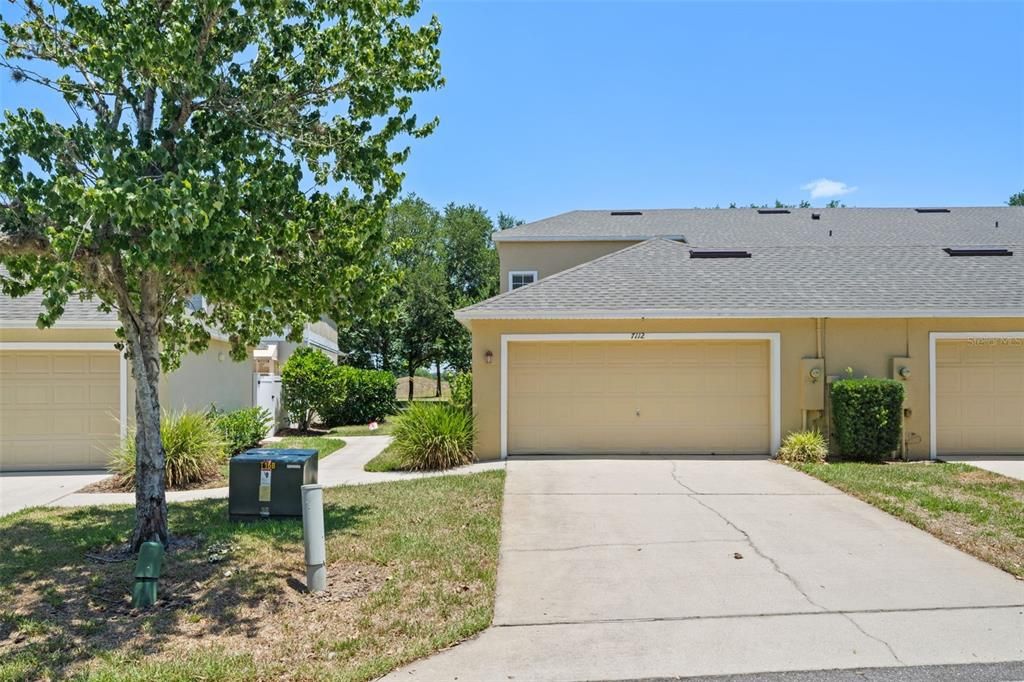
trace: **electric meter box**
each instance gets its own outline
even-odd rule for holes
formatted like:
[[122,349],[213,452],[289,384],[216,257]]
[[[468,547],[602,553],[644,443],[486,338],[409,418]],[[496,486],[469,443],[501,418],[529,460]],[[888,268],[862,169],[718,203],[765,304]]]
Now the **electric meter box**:
[[231,458],[229,464],[229,519],[234,520],[257,520],[263,518],[302,518],[301,486],[318,482],[318,449],[277,449],[259,448],[248,450]]

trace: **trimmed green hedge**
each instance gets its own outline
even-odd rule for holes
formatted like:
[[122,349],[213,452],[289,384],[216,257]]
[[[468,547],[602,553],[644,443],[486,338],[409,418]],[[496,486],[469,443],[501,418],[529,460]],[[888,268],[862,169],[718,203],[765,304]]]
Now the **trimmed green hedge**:
[[315,416],[326,421],[328,415],[335,411],[345,396],[345,385],[336,365],[327,355],[312,347],[301,346],[290,355],[282,370],[282,401],[290,421],[298,424],[299,429],[307,430]]
[[841,455],[846,458],[880,461],[898,449],[900,441],[904,384],[898,380],[865,378],[861,379],[846,379],[835,381],[831,387],[831,398],[835,432]]
[[348,366],[340,366],[335,369],[341,377],[345,387],[344,399],[324,417],[328,426],[363,424],[383,419],[397,412],[396,389],[396,380],[392,372],[356,368]]

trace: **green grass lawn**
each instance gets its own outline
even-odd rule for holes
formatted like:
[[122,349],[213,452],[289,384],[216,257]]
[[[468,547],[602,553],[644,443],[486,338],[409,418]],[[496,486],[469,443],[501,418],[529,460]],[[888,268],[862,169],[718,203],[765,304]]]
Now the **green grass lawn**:
[[369,680],[403,664],[453,644],[485,628],[492,619],[504,472],[477,474],[325,489],[325,505],[329,566],[329,591],[322,597],[303,592],[304,566],[300,520],[229,523],[225,499],[170,504],[171,530],[182,544],[166,556],[157,607],[141,614],[130,610],[131,562],[110,563],[85,557],[88,552],[102,554],[122,541],[131,528],[132,510],[127,506],[31,509],[0,519],[0,680],[65,678],[99,680]]
[[796,464],[792,466],[914,525],[952,545],[1016,576],[1024,578],[1024,482],[958,463],[899,463],[873,464],[853,462],[839,462],[820,464]]
[[347,436],[377,436],[390,435],[394,425],[393,421],[390,419],[379,422],[378,429],[374,430],[370,430],[367,425],[354,425],[334,427],[328,432],[334,435]]
[[317,449],[319,452],[319,458],[322,459],[340,450],[345,444],[343,440],[336,438],[330,438],[314,436],[284,436],[281,441],[269,442],[260,447],[280,449]]
[[364,470],[370,472],[380,472],[399,471],[404,470],[404,463],[398,454],[393,442],[388,447],[364,465]]

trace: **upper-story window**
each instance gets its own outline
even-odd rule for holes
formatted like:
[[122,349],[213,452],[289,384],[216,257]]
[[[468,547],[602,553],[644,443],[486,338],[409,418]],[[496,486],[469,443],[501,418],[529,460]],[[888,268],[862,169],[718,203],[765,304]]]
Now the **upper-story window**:
[[532,283],[537,280],[537,271],[513,271],[509,273],[509,290],[513,290]]

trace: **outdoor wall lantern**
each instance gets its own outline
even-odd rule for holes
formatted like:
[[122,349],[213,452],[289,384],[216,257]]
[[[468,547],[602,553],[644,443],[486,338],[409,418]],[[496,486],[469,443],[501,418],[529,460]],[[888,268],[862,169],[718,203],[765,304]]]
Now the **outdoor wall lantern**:
[[489,350],[485,351],[484,357],[486,364],[492,364],[493,360],[493,352]]
[[901,366],[898,373],[900,377],[905,380],[909,379],[911,375],[911,371],[910,367],[906,366]]

